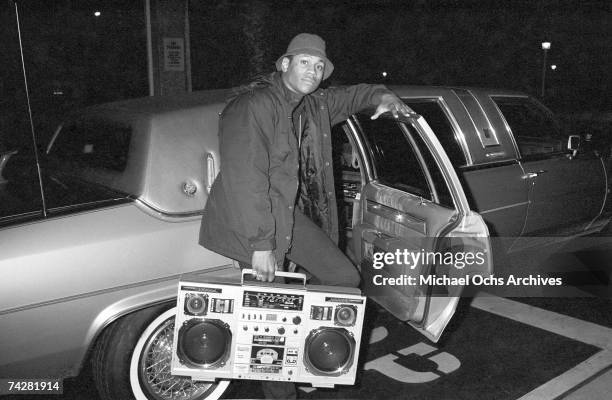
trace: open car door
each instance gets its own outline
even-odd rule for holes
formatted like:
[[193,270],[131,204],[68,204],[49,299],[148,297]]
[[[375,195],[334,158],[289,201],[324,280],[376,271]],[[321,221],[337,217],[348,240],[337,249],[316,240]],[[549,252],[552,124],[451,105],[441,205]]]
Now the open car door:
[[474,275],[488,276],[493,272],[488,230],[481,216],[471,211],[457,175],[447,155],[426,121],[420,116],[396,119],[384,117],[371,121],[369,114],[359,114],[348,120],[348,130],[359,152],[362,180],[357,217],[353,222],[353,249],[362,273],[365,294],[385,308],[399,319],[408,322],[432,341],[437,341],[454,313],[464,287]]

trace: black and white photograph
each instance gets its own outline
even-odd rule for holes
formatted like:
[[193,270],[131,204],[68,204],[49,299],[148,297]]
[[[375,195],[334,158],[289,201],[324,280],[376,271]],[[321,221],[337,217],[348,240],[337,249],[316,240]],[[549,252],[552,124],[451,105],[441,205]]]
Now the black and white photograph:
[[0,79],[0,400],[211,400],[300,399],[323,400],[610,400],[612,394],[612,1],[597,0],[0,0],[1,64]]

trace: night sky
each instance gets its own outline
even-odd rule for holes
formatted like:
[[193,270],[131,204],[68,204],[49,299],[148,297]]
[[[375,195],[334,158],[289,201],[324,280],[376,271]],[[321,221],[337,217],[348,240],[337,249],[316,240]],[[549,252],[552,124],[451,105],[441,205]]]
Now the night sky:
[[[272,70],[277,57],[282,54],[293,35],[304,31],[320,34],[328,42],[328,54],[336,66],[330,84],[371,83],[482,86],[515,89],[540,97],[543,61],[542,41],[553,43],[547,55],[545,103],[560,114],[590,111],[612,111],[612,73],[612,1],[512,1],[442,0],[318,1],[190,0],[192,72],[194,90],[235,86],[246,82],[255,74]],[[85,105],[148,95],[144,1],[64,0],[34,1],[22,0],[19,5],[25,59],[36,124],[52,126],[66,111]],[[22,110],[17,109],[23,100],[23,85],[13,1],[2,0],[0,18],[5,40],[0,44],[5,55],[2,71],[2,126],[10,126]]]

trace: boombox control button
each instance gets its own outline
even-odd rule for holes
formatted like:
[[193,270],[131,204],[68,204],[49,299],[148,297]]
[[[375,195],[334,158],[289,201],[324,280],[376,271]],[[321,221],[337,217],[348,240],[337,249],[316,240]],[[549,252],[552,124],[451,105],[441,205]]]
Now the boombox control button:
[[265,332],[269,332],[269,328],[267,326],[264,330]]
[[258,326],[254,327],[254,331],[258,331],[260,329],[257,327]]
[[248,330],[248,328],[245,324],[245,326],[243,326],[243,330],[246,331]]
[[292,332],[295,334],[299,333],[298,332],[298,330],[296,329]]
[[295,316],[292,321],[295,325],[299,325],[301,322],[301,318],[299,316]]
[[282,319],[282,322],[286,322],[287,320],[286,316],[285,318],[284,316]]
[[281,328],[278,328],[278,333],[282,335],[285,333],[285,329],[283,327],[279,327]]

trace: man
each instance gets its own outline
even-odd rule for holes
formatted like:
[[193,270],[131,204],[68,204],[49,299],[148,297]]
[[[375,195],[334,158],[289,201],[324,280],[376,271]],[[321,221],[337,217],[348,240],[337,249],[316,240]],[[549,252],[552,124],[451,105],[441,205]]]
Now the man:
[[[373,119],[386,112],[409,114],[413,111],[384,86],[364,85],[318,90],[320,83],[331,75],[334,67],[326,54],[324,41],[317,35],[302,33],[292,39],[286,53],[276,61],[277,72],[235,97],[221,113],[219,130],[221,170],[214,183],[205,209],[200,232],[200,245],[252,267],[258,280],[270,282],[274,280],[276,268],[282,268],[285,257],[307,270],[316,282],[324,285],[359,286],[360,274],[350,261],[335,245],[338,236],[331,153],[331,126],[366,108],[377,106]],[[286,398],[295,396],[295,390],[291,384],[292,393],[272,390],[283,386],[269,382],[263,386],[267,397]]]

